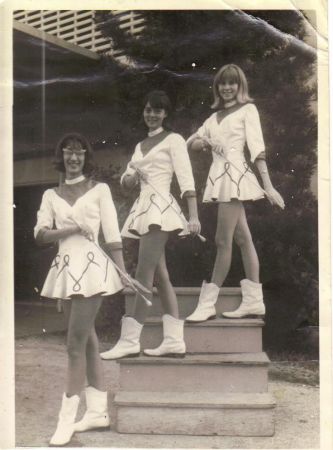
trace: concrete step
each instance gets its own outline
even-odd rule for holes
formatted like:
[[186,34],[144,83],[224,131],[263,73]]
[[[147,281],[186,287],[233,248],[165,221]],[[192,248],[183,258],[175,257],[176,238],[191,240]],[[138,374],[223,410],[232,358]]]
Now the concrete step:
[[269,393],[241,394],[234,394],[183,392],[139,392],[117,392],[114,402],[117,410],[117,418],[116,423],[117,431],[121,433],[156,434],[207,435],[234,436],[272,436],[274,432],[274,415],[275,401]]
[[202,354],[188,355],[184,358],[156,357],[143,356],[118,360],[120,367],[120,390],[124,391],[183,392],[255,393],[267,392],[268,384],[268,368],[269,360],[266,354],[262,352],[254,353],[210,354]]
[[[187,348],[187,353],[253,353],[262,351],[262,328],[264,324],[263,320],[259,319],[231,319],[220,318],[196,324],[190,323],[185,323],[184,332],[184,337]],[[152,348],[159,346],[163,338],[163,333],[162,318],[151,317],[146,320],[141,336],[141,349]]]
[[[178,301],[180,318],[185,318],[195,310],[198,302],[200,291],[200,287],[176,287],[175,289]],[[236,310],[241,302],[241,292],[240,288],[221,288],[216,305],[216,310],[219,315],[223,312]],[[153,305],[148,312],[149,316],[160,316],[164,313],[162,309],[160,300],[156,289],[154,287],[153,294]],[[135,296],[132,291],[125,289],[126,312],[130,314],[133,312]]]

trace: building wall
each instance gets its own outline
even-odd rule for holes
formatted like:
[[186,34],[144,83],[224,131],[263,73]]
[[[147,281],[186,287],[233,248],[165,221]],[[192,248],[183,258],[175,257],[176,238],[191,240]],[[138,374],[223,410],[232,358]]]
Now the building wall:
[[[58,172],[54,170],[52,163],[53,157],[49,156],[44,157],[24,159],[24,160],[15,161],[14,166],[14,186],[17,187],[31,186],[54,185],[59,182],[59,176]],[[108,148],[106,149],[95,152],[95,159],[96,165],[103,167],[107,167],[111,164],[114,166],[119,166],[120,170],[121,171],[125,170],[126,165],[130,157],[125,154],[123,149],[112,149]]]

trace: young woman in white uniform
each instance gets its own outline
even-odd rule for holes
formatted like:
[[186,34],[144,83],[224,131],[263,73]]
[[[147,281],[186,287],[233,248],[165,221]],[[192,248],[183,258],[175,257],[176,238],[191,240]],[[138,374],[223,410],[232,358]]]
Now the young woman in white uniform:
[[[67,444],[75,431],[84,431],[95,428],[109,427],[110,423],[107,405],[107,394],[104,383],[94,322],[104,296],[113,294],[122,289],[126,282],[120,278],[110,261],[109,257],[125,272],[122,250],[121,237],[118,226],[117,215],[108,185],[95,182],[85,175],[91,169],[92,150],[87,140],[81,134],[71,133],[64,136],[57,145],[56,154],[56,168],[65,174],[65,182],[58,187],[44,192],[34,232],[37,243],[42,244],[58,242],[59,246],[58,252],[52,263],[42,290],[41,295],[48,298],[61,299],[68,322],[67,348],[68,356],[67,380],[62,402],[57,428],[50,442],[50,446],[61,446]],[[80,393],[84,390],[86,378],[88,385],[85,390],[87,405],[87,410],[81,422],[74,423],[78,407]],[[106,243],[103,252],[98,243],[98,235],[101,226]]]
[[[177,299],[169,278],[165,257],[165,248],[169,235],[173,232],[180,235],[200,233],[200,224],[198,219],[195,189],[191,166],[185,141],[180,135],[164,129],[163,124],[171,109],[170,101],[164,91],[152,91],[146,98],[143,114],[144,120],[148,128],[148,136],[136,146],[133,156],[121,180],[124,187],[131,188],[140,182],[141,191],[131,210],[122,230],[123,237],[140,239],[136,279],[151,291],[155,284],[164,309],[163,322],[163,341],[158,348],[145,350],[145,355],[183,357],[186,351],[183,336],[183,321],[179,319]],[[121,337],[117,344],[108,351],[101,354],[103,359],[116,359],[121,357],[138,355],[140,351],[140,336],[147,312],[147,307],[139,296],[136,296],[135,310],[132,316],[124,316],[122,320]],[[176,200],[170,193],[170,185],[175,172],[182,196],[186,198],[189,212],[189,221],[187,222]]]
[[186,320],[190,322],[199,322],[216,317],[215,305],[220,288],[224,281],[230,268],[232,253],[232,243],[234,238],[240,248],[246,277],[241,283],[242,303],[236,311],[224,313],[227,318],[239,318],[253,315],[260,316],[265,314],[262,290],[262,286],[259,281],[259,262],[247,221],[243,201],[260,199],[265,195],[245,158],[244,148],[246,143],[250,153],[251,160],[258,168],[268,200],[284,209],[284,201],[271,183],[265,159],[265,148],[258,111],[248,93],[247,80],[242,70],[233,63],[222,67],[215,76],[213,87],[214,101],[212,108],[217,109],[188,140],[189,148],[193,150],[211,150],[213,159],[209,172],[203,199],[203,202],[218,202],[218,214],[216,236],[217,253],[210,283],[203,282],[198,304],[195,310]]

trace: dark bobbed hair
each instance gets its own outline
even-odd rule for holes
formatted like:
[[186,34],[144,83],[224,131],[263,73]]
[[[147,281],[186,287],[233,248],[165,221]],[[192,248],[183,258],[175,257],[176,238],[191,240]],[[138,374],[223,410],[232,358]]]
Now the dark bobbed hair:
[[53,164],[55,169],[60,172],[65,173],[65,169],[63,157],[63,149],[67,146],[74,148],[81,148],[86,150],[85,155],[85,160],[82,172],[85,174],[89,174],[93,171],[94,167],[93,162],[93,150],[89,142],[86,137],[79,133],[75,132],[67,133],[61,137],[56,146],[55,153],[55,158]]
[[153,90],[148,93],[145,98],[143,107],[145,107],[148,102],[152,108],[160,109],[164,109],[168,116],[172,111],[172,107],[171,102],[168,96],[165,91],[161,90]]

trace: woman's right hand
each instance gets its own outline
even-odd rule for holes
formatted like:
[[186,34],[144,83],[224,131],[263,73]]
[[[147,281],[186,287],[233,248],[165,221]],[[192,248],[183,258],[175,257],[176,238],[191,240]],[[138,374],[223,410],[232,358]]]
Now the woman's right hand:
[[75,223],[75,225],[71,226],[72,232],[74,234],[78,233],[82,235],[87,239],[92,241],[94,238],[94,234],[92,230],[89,226],[85,224],[80,222],[81,223]]
[[135,173],[133,174],[127,174],[123,177],[122,182],[123,187],[130,190],[134,188],[138,183],[139,179],[138,175]]
[[142,180],[142,181],[146,182],[148,178],[148,174],[144,171],[143,170],[138,168],[132,161],[129,165],[130,167],[131,168],[135,170],[135,176],[136,176],[138,180]]
[[148,176],[146,172],[141,170],[141,169],[136,168],[136,173],[139,179],[145,182],[147,182]]
[[191,144],[191,149],[195,151],[207,151],[211,149],[211,146],[209,142],[204,138],[198,137],[194,139]]

